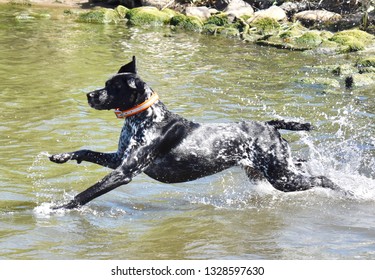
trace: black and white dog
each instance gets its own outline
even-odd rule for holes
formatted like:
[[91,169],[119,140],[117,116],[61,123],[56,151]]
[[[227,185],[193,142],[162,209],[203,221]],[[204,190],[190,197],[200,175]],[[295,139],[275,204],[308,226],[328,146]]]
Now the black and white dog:
[[265,179],[277,189],[286,192],[307,190],[313,187],[320,187],[340,190],[333,182],[324,176],[313,176],[306,174],[298,169],[298,165],[293,162],[288,144],[281,136],[277,129],[298,130],[311,130],[311,125],[276,120],[267,122],[245,121],[237,123],[207,124],[195,123],[169,111],[159,99],[158,95],[137,75],[135,57],[131,62],[121,67],[118,73],[107,81],[104,88],[88,93],[87,96],[89,105],[98,110],[116,109],[116,116],[126,118],[120,137],[117,153],[105,153],[83,150],[67,153],[57,154],[50,156],[50,160],[57,163],[64,163],[70,160],[75,160],[79,163],[86,161],[98,164],[114,170],[88,189],[80,193],[70,202],[57,208],[75,208],[85,204],[97,197],[131,181],[133,177],[143,172],[152,178],[164,183],[176,183],[190,181],[219,172],[234,166],[242,166],[249,177],[256,180]]

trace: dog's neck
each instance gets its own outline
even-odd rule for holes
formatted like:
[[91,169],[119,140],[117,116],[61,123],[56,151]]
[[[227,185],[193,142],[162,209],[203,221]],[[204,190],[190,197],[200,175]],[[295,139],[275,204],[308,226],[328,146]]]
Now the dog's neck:
[[124,118],[132,116],[142,112],[146,110],[154,104],[159,98],[158,94],[155,92],[153,92],[150,97],[143,102],[129,109],[125,110],[115,109],[115,113],[117,118]]

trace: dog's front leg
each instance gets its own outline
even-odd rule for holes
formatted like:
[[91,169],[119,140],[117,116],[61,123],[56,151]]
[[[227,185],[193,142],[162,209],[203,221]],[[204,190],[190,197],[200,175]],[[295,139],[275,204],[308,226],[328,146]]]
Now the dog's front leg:
[[116,169],[106,176],[101,180],[89,188],[75,196],[73,200],[66,204],[53,208],[56,209],[71,209],[79,207],[100,196],[122,185],[126,184],[130,182],[132,176],[129,174],[125,175],[121,169]]
[[154,143],[144,146],[136,142],[125,152],[126,156],[121,165],[101,180],[86,190],[80,193],[71,201],[67,204],[53,208],[56,209],[63,208],[70,209],[79,207],[100,196],[122,185],[129,183],[132,179],[135,176],[142,172],[154,159],[158,153],[159,146]]
[[105,153],[97,152],[89,150],[81,150],[73,152],[52,155],[48,158],[53,162],[61,164],[65,163],[70,160],[76,160],[79,165],[82,161],[86,161],[110,168],[115,169],[120,165],[122,160],[118,153]]

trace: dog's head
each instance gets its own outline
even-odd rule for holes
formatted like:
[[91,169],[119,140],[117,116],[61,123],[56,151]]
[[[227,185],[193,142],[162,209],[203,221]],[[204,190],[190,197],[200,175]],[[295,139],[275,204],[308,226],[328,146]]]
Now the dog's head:
[[104,110],[117,109],[126,110],[146,100],[153,91],[138,77],[136,69],[136,61],[134,56],[133,60],[127,64],[121,67],[117,74],[108,80],[107,81],[104,88],[93,91],[87,94],[88,102],[90,106],[98,110]]

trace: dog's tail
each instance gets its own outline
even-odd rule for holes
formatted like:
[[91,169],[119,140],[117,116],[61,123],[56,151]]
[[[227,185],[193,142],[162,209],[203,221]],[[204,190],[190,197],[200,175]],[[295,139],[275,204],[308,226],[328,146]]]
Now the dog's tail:
[[267,124],[274,127],[276,129],[282,129],[294,131],[309,131],[315,128],[309,123],[288,122],[286,122],[283,120],[273,120],[271,121],[267,121],[266,124]]

